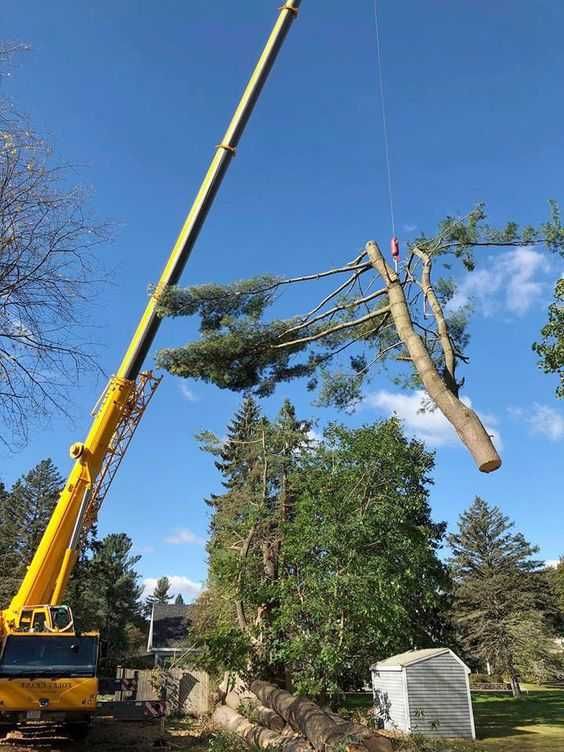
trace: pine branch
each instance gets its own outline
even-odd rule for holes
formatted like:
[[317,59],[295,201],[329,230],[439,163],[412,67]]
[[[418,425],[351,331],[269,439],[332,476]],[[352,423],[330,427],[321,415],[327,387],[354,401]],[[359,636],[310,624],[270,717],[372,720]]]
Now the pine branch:
[[333,333],[358,326],[371,320],[378,316],[386,314],[390,312],[390,307],[386,306],[371,312],[369,314],[349,322],[343,322],[334,326],[312,335],[282,343],[274,346],[274,349],[281,349],[318,340]]

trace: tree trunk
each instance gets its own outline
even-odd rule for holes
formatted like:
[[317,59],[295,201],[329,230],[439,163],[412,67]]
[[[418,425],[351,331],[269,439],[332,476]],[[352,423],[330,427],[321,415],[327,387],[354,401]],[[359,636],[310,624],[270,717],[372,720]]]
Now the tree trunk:
[[475,412],[455,396],[440,375],[422,340],[414,329],[402,285],[397,274],[389,267],[376,243],[372,241],[367,243],[366,250],[373,266],[386,283],[391,313],[397,333],[407,350],[414,366],[429,396],[454,428],[459,436],[470,452],[482,472],[490,472],[501,467],[501,460],[487,432]]
[[519,682],[517,676],[513,673],[511,673],[511,679],[510,677],[512,691],[514,698],[520,698],[522,694],[521,691]]
[[248,705],[253,707],[259,705],[254,695],[249,695],[235,691],[231,691],[223,698],[223,703],[232,709],[238,712],[242,704]]
[[239,735],[249,746],[264,749],[274,748],[282,752],[311,752],[311,748],[305,739],[298,737],[286,737],[276,732],[251,722],[227,706],[223,705],[217,707],[213,715],[213,721],[215,725],[224,730]]
[[346,723],[337,724],[330,714],[308,699],[303,697],[297,697],[266,682],[257,680],[252,682],[250,688],[263,704],[271,708],[290,724],[294,730],[304,735],[317,752],[324,752],[328,749],[343,745],[350,747],[351,752],[355,749],[370,749],[370,752],[390,752],[391,746],[389,740],[376,734],[369,734],[372,740],[369,745],[365,743],[364,727],[362,727],[362,738],[359,745],[355,743],[356,734],[351,734],[350,724]]
[[271,729],[279,733],[283,732],[286,727],[285,720],[273,710],[262,705],[257,705],[252,711],[254,718],[258,723]]

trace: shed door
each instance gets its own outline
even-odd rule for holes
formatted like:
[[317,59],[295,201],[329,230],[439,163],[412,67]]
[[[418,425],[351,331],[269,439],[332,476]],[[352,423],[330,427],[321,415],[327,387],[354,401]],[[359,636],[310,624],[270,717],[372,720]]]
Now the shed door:
[[411,732],[429,735],[472,738],[471,707],[469,707],[465,669],[452,655],[447,653],[407,667],[406,671]]

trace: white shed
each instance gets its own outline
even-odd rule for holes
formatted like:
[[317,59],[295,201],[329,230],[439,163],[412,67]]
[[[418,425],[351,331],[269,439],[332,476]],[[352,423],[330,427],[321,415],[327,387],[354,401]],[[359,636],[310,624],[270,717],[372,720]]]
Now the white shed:
[[383,720],[385,728],[432,736],[457,737],[475,739],[475,729],[468,677],[470,670],[449,648],[434,648],[411,651],[393,656],[371,666],[372,685],[376,712]]

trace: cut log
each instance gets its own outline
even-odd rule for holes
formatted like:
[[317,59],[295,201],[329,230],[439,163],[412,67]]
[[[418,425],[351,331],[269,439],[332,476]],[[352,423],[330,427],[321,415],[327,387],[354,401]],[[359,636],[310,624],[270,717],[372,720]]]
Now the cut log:
[[253,719],[260,724],[269,728],[279,733],[283,732],[286,727],[284,719],[273,710],[262,705],[256,705],[252,710]]
[[317,705],[306,698],[296,697],[285,691],[267,682],[256,680],[251,683],[251,690],[263,704],[272,709],[291,725],[294,730],[304,735],[312,745],[317,752],[323,752],[328,740],[338,733],[338,729],[331,717]]
[[222,698],[222,702],[229,707],[250,720],[279,733],[285,728],[286,722],[275,711],[260,704],[255,694],[249,691],[247,687],[239,680],[237,680],[233,689]]
[[224,704],[236,711],[240,712],[242,704],[249,707],[253,708],[259,704],[256,697],[250,693],[235,691],[231,691],[223,699]]
[[[343,745],[350,746],[352,752],[358,745],[371,752],[389,752],[391,748],[391,742],[359,724],[351,724],[339,718],[340,724],[336,723],[332,715],[307,698],[295,696],[267,682],[256,680],[251,683],[250,689],[264,705],[271,708],[290,724],[293,729],[306,737],[316,751],[320,752]],[[354,728],[358,728],[358,734],[354,733]]]
[[249,746],[264,749],[274,748],[283,752],[311,752],[311,747],[305,739],[298,737],[285,737],[278,733],[248,720],[226,705],[217,706],[212,718],[215,725],[228,732],[238,734]]

